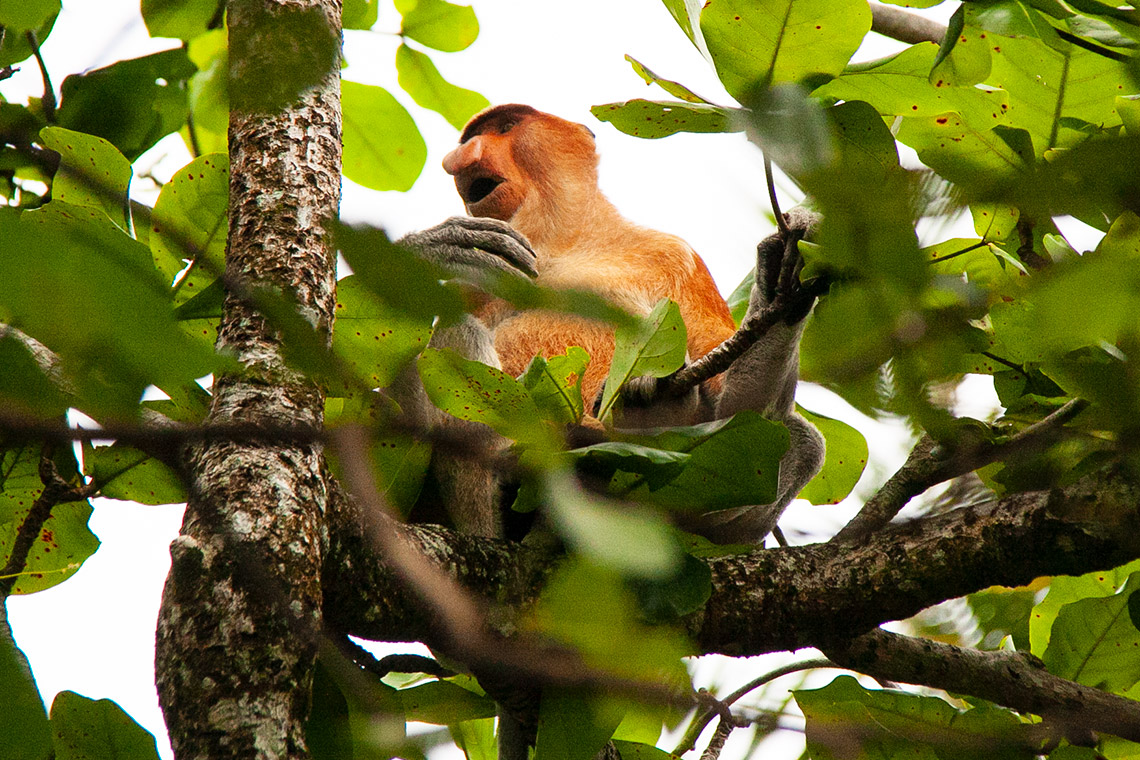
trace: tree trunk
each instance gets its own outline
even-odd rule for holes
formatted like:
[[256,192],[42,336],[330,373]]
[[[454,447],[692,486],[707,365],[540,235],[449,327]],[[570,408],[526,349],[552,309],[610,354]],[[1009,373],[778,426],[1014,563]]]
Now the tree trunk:
[[[172,568],[166,584],[157,631],[156,668],[159,695],[175,753],[178,758],[287,758],[308,756],[304,736],[312,671],[322,622],[320,570],[327,540],[325,521],[327,497],[320,446],[211,442],[194,446],[186,455],[186,474],[192,489],[180,537],[171,546]],[[298,313],[328,339],[335,303],[335,252],[331,249],[328,226],[337,216],[340,192],[341,133],[339,91],[339,0],[233,0],[228,9],[230,52],[230,205],[226,276],[227,294],[217,346],[238,360],[241,370],[216,378],[210,422],[320,426],[324,399],[318,388],[284,365],[279,336],[251,304],[258,296],[295,299]]]

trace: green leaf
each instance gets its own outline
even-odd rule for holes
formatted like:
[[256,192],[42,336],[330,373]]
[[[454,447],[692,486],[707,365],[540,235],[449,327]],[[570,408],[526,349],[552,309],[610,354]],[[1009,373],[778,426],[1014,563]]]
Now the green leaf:
[[[1021,287],[1026,273],[1025,267],[1015,259],[1004,255],[999,247],[974,238],[953,238],[923,249],[921,253],[930,263],[935,274],[964,278],[967,282],[975,284],[993,294],[1012,292]],[[991,210],[981,212],[989,215],[999,213],[990,206]],[[1002,218],[1009,218],[1003,212]]]
[[974,87],[954,87],[938,81],[930,83],[929,74],[939,47],[933,43],[923,42],[912,46],[895,55],[850,67],[840,76],[814,91],[813,96],[849,101],[860,100],[868,102],[881,114],[914,117],[935,116],[951,112],[956,113],[975,128],[983,131],[1007,122],[1006,113],[1009,107],[1005,93],[999,90],[986,90]]
[[1008,92],[1010,124],[1028,130],[1032,137],[1036,156],[1058,145],[1061,118],[1076,118],[1105,128],[1121,123],[1114,107],[1114,97],[1131,86],[1127,65],[1067,43],[1052,45],[1038,39],[991,34],[987,39],[998,54],[993,56],[992,73],[987,82]]
[[867,4],[858,0],[718,0],[705,4],[700,16],[700,27],[720,79],[731,95],[746,105],[758,91],[777,83],[794,83],[818,76],[834,76],[840,73],[870,28],[871,14]]
[[520,379],[544,417],[556,423],[578,423],[584,414],[584,404],[581,393],[582,380],[590,357],[582,347],[569,346],[565,354],[544,358],[536,355]]
[[631,65],[636,73],[648,84],[657,84],[669,94],[683,101],[690,103],[714,105],[709,101],[701,97],[683,85],[675,81],[662,78],[643,64],[627,54],[625,58]]
[[1128,134],[1134,136],[1140,134],[1140,100],[1136,96],[1124,97],[1117,96],[1114,101],[1115,108],[1122,121],[1124,127]]
[[544,692],[540,704],[534,760],[589,760],[595,757],[604,746],[621,720],[622,712],[611,700],[592,698],[580,692],[571,692],[561,689],[547,688]]
[[74,205],[98,209],[104,212],[114,224],[129,235],[132,230],[128,198],[128,188],[132,174],[131,164],[111,143],[101,138],[57,127],[45,127],[40,134],[45,146],[60,154],[60,164],[52,183],[52,198]]
[[211,399],[211,394],[196,382],[192,381],[175,386],[168,386],[162,390],[171,398],[148,400],[143,402],[144,406],[157,412],[176,422],[195,424],[201,423],[205,418],[209,410]]
[[1029,633],[1029,623],[1037,592],[1027,588],[1013,589],[993,587],[984,591],[968,595],[966,600],[978,624],[982,639],[978,644],[978,649],[995,650],[1000,648],[1007,637],[1011,637],[1017,651],[1028,652],[1030,648]]
[[817,505],[838,503],[849,495],[864,471],[868,456],[867,441],[858,430],[838,420],[816,414],[800,408],[800,413],[821,432],[826,442],[825,461],[819,473],[803,488],[798,497]]
[[651,744],[618,740],[614,739],[613,743],[622,760],[670,760],[680,757],[662,750]]
[[123,760],[157,760],[158,754],[154,737],[137,723],[114,702],[108,699],[92,700],[70,691],[62,691],[56,695],[51,708],[51,723],[56,760],[103,760],[110,757]]
[[1140,680],[1140,631],[1132,623],[1129,611],[1129,599],[1140,587],[1140,573],[1132,573],[1121,592],[1111,596],[1078,600],[1061,608],[1053,625],[1048,646],[1042,658],[1050,672],[1079,683],[1118,693],[1127,690]]
[[1084,345],[1113,344],[1123,335],[1136,330],[1136,316],[1140,305],[1140,218],[1132,212],[1124,212],[1115,221],[1094,252],[1056,265],[1046,278],[1041,278],[1024,300],[1037,332],[1030,343],[1043,352],[1056,355]]
[[312,687],[313,705],[304,733],[314,760],[387,760],[392,757],[415,758],[407,753],[404,712],[396,690],[376,678],[367,677],[353,664],[338,654],[322,651],[315,668]]
[[451,84],[443,78],[429,56],[404,45],[399,45],[396,55],[396,66],[399,84],[413,99],[420,106],[439,113],[456,129],[461,129],[472,116],[490,105],[489,101],[480,93]]
[[373,439],[370,454],[377,490],[402,517],[409,515],[419,496],[429,469],[432,451],[430,443],[416,440],[410,435],[389,434],[377,436]]
[[153,505],[182,503],[188,499],[182,481],[176,473],[164,464],[137,449],[121,444],[94,447],[89,443],[83,443],[83,473],[92,478],[102,497]]
[[455,5],[442,0],[396,0],[396,7],[403,17],[401,34],[434,49],[446,52],[457,52],[470,46],[478,36],[479,26],[473,9],[468,6]]
[[345,0],[342,15],[342,25],[344,29],[357,29],[364,30],[371,29],[378,19],[378,0]]
[[[631,578],[627,582],[635,593],[644,621],[651,623],[670,623],[680,620],[683,616],[696,612],[709,600],[712,590],[712,575],[708,564],[689,554],[684,554],[679,572],[663,579],[651,579]],[[660,733],[661,723],[658,719],[655,723],[656,733],[652,740]]]
[[308,719],[305,725],[305,740],[312,757],[316,760],[336,760],[353,757],[353,742],[349,722],[349,710],[348,701],[319,658],[314,668],[311,690],[311,704]]
[[[587,470],[602,463],[615,471],[608,488],[613,495],[693,513],[772,502],[776,496],[779,462],[788,446],[788,434],[783,426],[765,419],[757,413],[746,410],[728,419],[684,428],[674,428],[657,435],[626,435],[627,443],[603,443],[576,451]],[[637,448],[628,444],[657,448]]]
[[52,756],[51,730],[46,712],[26,657],[15,643],[7,618],[5,606],[0,603],[0,700],[6,708],[0,713],[0,733],[5,743],[3,757],[7,760],[46,760]]
[[1046,597],[1034,608],[1030,621],[1030,634],[1031,652],[1040,657],[1046,651],[1052,628],[1061,609],[1069,604],[1086,599],[1112,596],[1135,573],[1140,570],[1140,560],[1136,560],[1121,567],[1107,571],[1098,571],[1079,576],[1059,576],[1052,579]]
[[475,719],[494,717],[496,713],[496,707],[494,701],[448,681],[433,681],[424,684],[397,691],[396,696],[400,699],[408,720],[445,725],[449,725]]
[[[93,509],[87,501],[55,504],[28,554],[23,572],[15,581],[12,593],[23,594],[36,592],[61,583],[75,573],[81,565],[99,547],[99,542],[86,525]],[[0,568],[10,559],[14,539],[32,507],[43,492],[43,485],[39,475],[42,447],[38,444],[14,444],[4,441],[0,447]],[[61,448],[51,456],[58,472],[69,482],[78,482],[77,464],[71,448]]]
[[904,118],[897,134],[898,140],[915,149],[923,162],[943,177],[964,187],[984,191],[1023,172],[1027,167],[1026,161],[993,129],[978,129],[957,114],[948,113],[931,117]]
[[151,37],[168,37],[186,40],[190,40],[208,31],[208,25],[219,13],[219,0],[141,0],[141,14]]
[[409,113],[391,94],[381,87],[346,81],[342,81],[342,108],[344,125],[343,170],[346,177],[371,190],[409,190],[421,172],[426,161],[427,153],[426,145]]
[[1017,207],[996,204],[976,203],[970,203],[970,209],[976,233],[988,241],[998,242],[1010,238],[1015,231],[1019,215]]
[[738,328],[746,314],[750,302],[751,290],[755,282],[755,267],[753,267],[726,299],[735,324]]
[[672,101],[654,101],[637,99],[628,101],[592,106],[591,113],[600,120],[611,123],[623,133],[647,139],[655,139],[682,132],[711,133],[731,132],[743,130],[732,118],[732,109],[701,103],[691,103]]
[[930,81],[935,84],[964,87],[977,84],[987,79],[991,72],[991,58],[989,48],[985,40],[985,33],[975,27],[966,27],[965,22],[966,5],[961,5],[952,15],[948,24],[948,31],[940,48],[930,75]]
[[701,5],[697,0],[662,0],[665,6],[678,25],[690,40],[696,42],[696,37],[700,32],[699,27],[696,22],[699,17]]
[[57,387],[56,382],[45,373],[23,341],[10,334],[0,338],[0,398],[2,405],[12,412],[42,417],[62,416],[70,404],[67,396]]
[[805,716],[808,751],[815,760],[837,760],[856,757],[904,757],[932,760],[945,757],[957,760],[1032,759],[1031,727],[1006,710],[978,707],[963,713],[939,698],[914,695],[892,690],[866,690],[853,677],[843,675],[821,689],[795,691],[795,698]]
[[[189,102],[193,117],[193,128],[197,141],[196,152],[203,154],[214,152],[225,152],[224,147],[220,150],[205,144],[204,135],[213,134],[219,135],[224,146],[228,127],[229,111],[228,67],[229,58],[227,29],[212,30],[191,40],[188,47],[189,58],[198,69],[189,80]],[[187,144],[192,150],[195,145]]]
[[77,384],[77,391],[85,408],[123,415],[135,414],[142,391],[148,385],[175,385],[209,373],[213,367],[211,353],[182,334],[146,247],[121,232],[102,212],[54,201],[40,209],[23,213],[17,221],[11,214],[0,215],[0,312],[59,354],[64,374]]
[[431,264],[408,249],[391,242],[383,230],[372,228],[356,228],[340,225],[336,233],[336,245],[362,284],[385,303],[413,318],[431,320],[438,317],[441,325],[455,324],[467,311],[461,292],[440,283],[447,276],[441,269]]
[[450,727],[451,733],[457,746],[462,750],[468,760],[498,760],[494,717],[463,722]]
[[19,2],[7,2],[0,6],[0,24],[8,29],[9,34],[22,36],[24,30],[36,30],[58,14],[61,8],[60,0],[23,0]]
[[540,497],[551,523],[572,549],[603,567],[641,578],[667,578],[676,572],[681,560],[681,551],[672,531],[659,514],[634,508],[629,505],[603,499],[584,491],[567,474],[556,472],[547,476]]
[[599,419],[604,419],[608,416],[621,388],[632,378],[643,375],[662,378],[681,368],[687,352],[687,333],[677,305],[668,299],[661,299],[648,316],[632,327],[619,327],[615,334],[615,348],[598,415]]
[[417,362],[424,388],[430,400],[439,408],[461,419],[484,423],[505,437],[549,449],[557,448],[556,436],[541,420],[537,407],[521,383],[501,371],[476,361],[466,359],[451,349],[439,350],[428,348]]
[[335,396],[344,393],[355,396],[361,388],[371,389],[390,385],[402,369],[427,346],[431,336],[431,323],[429,319],[409,315],[386,305],[370,292],[358,276],[353,275],[342,279],[337,284],[337,300],[333,339],[333,350],[354,372],[352,377],[330,390]]
[[639,619],[636,600],[615,569],[602,567],[581,558],[570,557],[555,570],[537,602],[519,623],[523,630],[532,631],[576,649],[586,664],[621,677],[664,683],[689,684],[681,658],[692,653],[691,645],[676,631],[668,627],[647,625]]
[[885,4],[902,6],[908,8],[929,8],[941,4],[945,0],[882,0]]
[[[34,31],[37,42],[42,46],[51,33],[61,7],[61,0],[30,0],[30,2],[5,2],[0,10],[0,24],[8,30],[0,44],[0,66],[6,66],[17,63],[32,56],[33,52],[31,45],[26,36],[26,31]],[[21,27],[20,25],[40,17],[47,11],[47,17],[39,24],[33,27]]]
[[163,137],[182,128],[188,113],[186,83],[195,70],[184,49],[173,49],[130,60],[119,61],[109,66],[66,78],[62,83],[60,106],[57,113],[57,123],[61,127],[102,137],[116,146],[128,160],[133,161]]
[[767,157],[798,182],[808,173],[817,172],[831,165],[836,157],[831,125],[824,110],[817,101],[807,96],[807,90],[799,85],[782,83],[763,90],[752,99],[746,123],[749,140],[759,146]]
[[[210,154],[196,159],[181,169],[163,186],[152,216],[150,247],[155,265],[165,281],[174,288],[173,300],[176,305],[183,305],[211,286],[223,274],[225,263],[225,248],[228,229],[229,170],[227,156],[223,154]],[[175,281],[179,273],[189,264],[189,269]]]

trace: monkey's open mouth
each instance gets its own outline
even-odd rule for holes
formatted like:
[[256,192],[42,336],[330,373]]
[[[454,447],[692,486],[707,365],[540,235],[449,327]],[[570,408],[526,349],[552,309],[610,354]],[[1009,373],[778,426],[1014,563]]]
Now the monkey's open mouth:
[[476,178],[469,183],[461,194],[464,201],[468,204],[478,203],[489,195],[504,181],[502,178],[491,176],[482,176]]

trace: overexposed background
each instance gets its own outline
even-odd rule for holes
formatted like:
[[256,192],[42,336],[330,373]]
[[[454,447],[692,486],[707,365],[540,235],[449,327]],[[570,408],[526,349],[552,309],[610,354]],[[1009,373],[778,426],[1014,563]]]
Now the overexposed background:
[[[685,237],[703,255],[723,293],[729,293],[751,267],[756,243],[772,231],[760,153],[740,135],[678,135],[657,141],[635,139],[593,119],[588,110],[593,105],[636,98],[667,99],[663,91],[646,86],[623,58],[628,53],[664,77],[680,81],[710,100],[732,104],[711,68],[682,33],[659,0],[475,0],[483,32],[472,48],[455,54],[430,53],[446,79],[482,92],[494,103],[522,102],[590,126],[597,135],[603,189],[631,220]],[[19,645],[29,657],[46,705],[59,690],[69,689],[89,697],[113,699],[156,736],[163,758],[171,757],[153,684],[153,632],[163,583],[169,564],[167,546],[177,533],[183,512],[180,506],[149,507],[97,499],[91,526],[104,545],[67,583],[36,595],[9,599],[9,617]],[[464,210],[439,162],[457,141],[457,132],[438,115],[418,108],[396,85],[393,61],[399,19],[390,4],[382,3],[378,32],[347,31],[345,79],[385,86],[413,112],[429,146],[428,165],[411,193],[373,192],[345,181],[342,209],[345,219],[386,227],[393,236],[429,226]],[[56,91],[67,75],[179,45],[177,40],[149,39],[138,11],[138,0],[63,0],[64,10],[42,50]],[[907,439],[897,426],[876,422],[850,411],[824,390],[804,386],[799,397],[806,406],[854,423],[869,439],[872,451],[871,479],[879,480],[902,461]],[[825,534],[843,523],[849,507],[794,507],[783,523],[791,538],[799,532]],[[136,174],[165,180],[190,158],[178,137],[172,135],[136,162]],[[730,690],[773,664],[771,657],[761,663],[708,657],[700,670],[702,684],[717,676]],[[16,103],[41,94],[42,86],[35,62],[29,59],[15,77],[0,83],[0,95]],[[959,393],[963,413],[985,417],[993,408],[992,387],[982,378]],[[901,50],[902,44],[875,37],[859,54],[861,60]],[[136,178],[131,195],[150,204],[158,196],[155,182]],[[723,755],[727,760],[743,755],[748,733],[737,731]],[[786,734],[784,748],[766,747],[790,758],[798,753],[795,733]],[[795,190],[786,182],[781,185],[783,208],[795,205]],[[948,3],[929,12],[943,22],[958,4]]]

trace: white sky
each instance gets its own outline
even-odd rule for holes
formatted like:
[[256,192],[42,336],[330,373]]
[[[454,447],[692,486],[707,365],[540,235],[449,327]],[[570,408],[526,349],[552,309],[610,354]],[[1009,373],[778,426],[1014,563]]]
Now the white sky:
[[[522,102],[589,125],[597,134],[603,188],[629,219],[683,236],[703,255],[723,293],[729,293],[751,267],[756,243],[771,231],[761,157],[740,135],[678,135],[657,141],[634,139],[589,115],[591,105],[640,97],[667,99],[660,89],[647,87],[622,57],[628,53],[664,77],[680,81],[710,100],[732,104],[709,66],[679,30],[659,0],[581,0],[572,3],[543,0],[475,0],[483,33],[467,52],[431,55],[446,78],[482,92],[494,103]],[[163,581],[169,565],[167,547],[181,525],[181,507],[148,507],[98,499],[90,526],[104,544],[73,579],[49,591],[8,601],[10,621],[20,646],[30,659],[46,703],[65,688],[92,698],[112,698],[159,739],[160,753],[170,758],[153,684],[153,633]],[[463,210],[450,179],[440,168],[441,158],[456,142],[457,134],[439,115],[421,110],[396,86],[393,59],[398,40],[389,33],[349,31],[346,36],[347,79],[385,86],[412,111],[429,145],[428,165],[411,193],[376,193],[345,181],[343,216],[385,227],[394,235],[429,226]],[[56,91],[66,75],[177,45],[174,40],[149,40],[133,0],[63,0],[64,10],[43,51]],[[855,423],[871,439],[877,466],[892,469],[901,461],[903,443],[897,431],[836,407],[822,389],[803,388],[801,395],[807,406]],[[189,159],[177,138],[168,138],[136,164],[136,172],[151,169],[164,180]],[[20,74],[0,85],[0,94],[17,103],[39,93],[41,85],[34,61],[26,61]],[[718,668],[704,668],[702,683],[718,675],[730,690],[769,665],[724,660]],[[791,511],[792,524],[817,531],[839,526],[845,513],[830,507]],[[740,756],[747,747],[747,732],[737,732],[725,752],[726,760]],[[860,58],[879,57],[903,46],[878,39],[874,49],[861,52]],[[382,0],[379,29],[393,29],[397,23],[394,10]],[[153,184],[136,180],[132,194],[153,204]],[[957,4],[949,3],[935,15],[944,20]],[[985,405],[990,397],[982,382],[977,397]],[[778,752],[785,757],[799,753],[792,745]],[[784,194],[784,208],[795,204]]]

